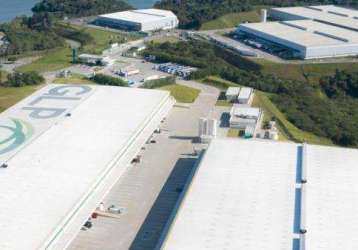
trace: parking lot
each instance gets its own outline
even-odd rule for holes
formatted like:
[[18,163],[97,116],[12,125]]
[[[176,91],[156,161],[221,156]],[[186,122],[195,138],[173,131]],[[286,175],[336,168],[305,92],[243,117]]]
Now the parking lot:
[[159,77],[157,78],[169,76],[169,74],[153,69],[155,64],[146,61],[142,59],[118,56],[116,59],[116,63],[101,70],[100,72],[115,77],[119,77],[119,75],[115,73],[119,71],[119,70],[129,68],[127,67],[138,69],[140,73],[126,77],[125,79],[131,82],[135,82],[131,86],[135,87],[139,86],[143,84],[143,80]]

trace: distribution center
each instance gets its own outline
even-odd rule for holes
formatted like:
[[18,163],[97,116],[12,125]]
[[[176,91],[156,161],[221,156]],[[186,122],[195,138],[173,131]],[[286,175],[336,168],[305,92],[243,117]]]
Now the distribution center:
[[177,27],[179,23],[177,16],[172,12],[167,10],[153,9],[142,9],[140,10],[131,10],[113,13],[101,15],[98,16],[95,22],[98,25],[114,28],[125,30],[134,31],[150,32],[152,31],[173,29]]
[[0,187],[1,191],[0,216],[0,249],[5,250],[44,249],[65,249],[115,182],[119,179],[151,135],[156,130],[175,102],[168,92],[162,91],[90,85],[51,85],[46,86],[4,112],[0,116]]
[[214,139],[186,185],[160,240],[156,248],[165,250],[230,249],[259,250],[257,249],[274,250],[282,249],[289,250],[310,249],[317,250],[358,250],[358,239],[355,234],[358,230],[358,190],[357,185],[358,171],[357,167],[358,150],[343,148],[267,141],[231,139]]
[[329,6],[296,7],[288,8],[275,8],[270,10],[270,17],[281,21],[269,22],[240,24],[236,32],[248,43],[253,44],[257,47],[278,55],[282,57],[292,58],[311,59],[331,57],[352,56],[358,55],[358,11],[341,8],[329,5]]

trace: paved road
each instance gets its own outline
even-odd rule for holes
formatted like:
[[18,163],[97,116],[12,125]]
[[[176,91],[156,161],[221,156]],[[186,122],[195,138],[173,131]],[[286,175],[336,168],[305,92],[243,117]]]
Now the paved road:
[[156,144],[146,144],[142,156],[141,163],[131,167],[126,174],[112,189],[104,201],[106,207],[113,204],[126,208],[120,219],[99,217],[93,221],[94,227],[87,231],[81,231],[69,248],[71,250],[125,250],[129,249],[136,250],[153,249],[180,194],[180,190],[185,183],[196,162],[192,140],[197,134],[198,118],[210,114],[220,92],[215,88],[193,82],[180,81],[177,83],[201,89],[201,93],[195,102],[187,108],[179,107],[174,107],[163,124],[161,134],[155,134]]

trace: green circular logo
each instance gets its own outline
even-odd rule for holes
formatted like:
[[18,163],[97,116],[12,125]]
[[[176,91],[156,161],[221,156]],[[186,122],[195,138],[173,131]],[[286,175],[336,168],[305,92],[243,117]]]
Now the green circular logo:
[[6,138],[2,139],[1,137],[0,141],[0,155],[11,151],[15,149],[21,145],[30,138],[33,134],[33,127],[29,123],[25,121],[20,119],[10,118],[11,124],[12,125],[1,125],[0,123],[0,129],[4,130],[4,129],[8,131],[5,134]]

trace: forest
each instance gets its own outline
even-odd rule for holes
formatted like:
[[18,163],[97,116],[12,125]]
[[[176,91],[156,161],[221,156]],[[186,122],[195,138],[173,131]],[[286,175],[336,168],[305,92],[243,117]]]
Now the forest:
[[132,9],[132,8],[126,1],[120,0],[105,0],[101,1],[97,0],[43,0],[37,4],[31,9],[35,13],[45,13],[43,12],[51,13],[59,17],[67,16],[70,17],[77,17],[97,15],[100,14],[125,10]]
[[334,143],[344,146],[358,146],[358,99],[357,95],[358,77],[358,73],[352,74],[340,71],[337,71],[335,75],[321,78],[320,84],[318,86],[302,81],[282,79],[276,76],[262,73],[261,67],[237,55],[235,57],[231,56],[229,52],[205,42],[192,41],[187,43],[183,42],[175,43],[153,44],[143,53],[147,56],[152,55],[156,56],[156,62],[172,62],[181,63],[200,68],[197,72],[191,76],[195,79],[201,79],[211,75],[216,75],[239,84],[252,87],[273,94],[271,99],[293,124],[299,128],[306,131],[311,132],[319,136],[330,138]]

